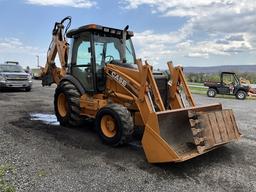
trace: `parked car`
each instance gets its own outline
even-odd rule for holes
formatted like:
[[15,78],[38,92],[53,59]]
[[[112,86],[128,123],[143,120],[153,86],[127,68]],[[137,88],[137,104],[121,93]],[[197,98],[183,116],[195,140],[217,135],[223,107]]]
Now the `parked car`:
[[32,87],[32,76],[24,71],[24,69],[17,63],[7,63],[5,64],[0,64],[0,89],[23,89],[26,91],[30,91]]
[[33,68],[35,69],[31,69],[32,73],[32,78],[36,80],[42,80],[42,73],[41,69],[37,68]]
[[244,99],[245,99],[248,94],[250,87],[246,85],[242,84],[238,78],[235,73],[231,72],[222,72],[220,76],[220,82],[204,82],[204,86],[210,87],[209,88],[206,95],[209,97],[214,97],[217,95],[215,94],[230,95],[235,95],[237,99],[243,100]]

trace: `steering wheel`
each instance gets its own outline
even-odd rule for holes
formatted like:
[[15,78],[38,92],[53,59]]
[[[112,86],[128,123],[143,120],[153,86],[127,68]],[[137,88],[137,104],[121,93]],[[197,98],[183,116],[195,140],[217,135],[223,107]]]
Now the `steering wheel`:
[[[111,63],[111,61],[113,61],[114,60],[114,57],[112,55],[108,55],[105,57],[105,61],[106,63]],[[108,58],[108,59],[107,59]],[[106,61],[107,60],[107,61]]]

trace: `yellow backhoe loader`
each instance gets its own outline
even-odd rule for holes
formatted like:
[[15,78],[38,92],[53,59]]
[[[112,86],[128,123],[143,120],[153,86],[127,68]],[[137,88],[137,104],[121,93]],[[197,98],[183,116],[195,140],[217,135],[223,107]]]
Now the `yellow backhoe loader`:
[[[170,61],[168,65],[171,78],[169,80],[166,75],[153,71],[152,66],[136,58],[132,40],[133,32],[129,31],[127,25],[123,30],[92,24],[67,31],[71,22],[71,17],[66,17],[60,22],[56,22],[52,34],[52,41],[48,51],[46,64],[43,69],[43,86],[57,83],[54,99],[55,112],[58,120],[62,126],[79,126],[83,117],[95,119],[95,124],[98,135],[103,142],[112,146],[119,146],[129,141],[135,129],[144,129],[142,140],[142,145],[147,159],[149,163],[172,162],[181,162],[202,154],[231,141],[239,139],[240,135],[232,109],[222,109],[221,104],[202,106],[196,106],[186,82],[183,72],[182,67],[174,67]],[[56,67],[54,60],[58,53],[61,64],[61,68]],[[70,46],[67,42],[66,37],[70,38]]]

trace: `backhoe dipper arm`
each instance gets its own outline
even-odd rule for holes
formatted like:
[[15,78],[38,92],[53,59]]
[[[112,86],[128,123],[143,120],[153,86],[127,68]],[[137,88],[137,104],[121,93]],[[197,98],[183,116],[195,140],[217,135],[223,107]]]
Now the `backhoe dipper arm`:
[[[68,51],[69,45],[67,42],[66,37],[66,33],[71,23],[71,17],[65,17],[60,23],[58,22],[55,23],[52,33],[52,40],[48,49],[47,56],[47,60],[44,68],[40,69],[42,70],[42,85],[45,86],[49,86],[53,83],[54,83],[58,84],[62,78],[66,73],[67,69],[67,65]],[[60,64],[61,62],[61,66],[60,68],[55,65],[55,60],[57,53],[58,53]],[[64,23],[66,21],[67,21],[68,19],[68,23],[65,28]]]

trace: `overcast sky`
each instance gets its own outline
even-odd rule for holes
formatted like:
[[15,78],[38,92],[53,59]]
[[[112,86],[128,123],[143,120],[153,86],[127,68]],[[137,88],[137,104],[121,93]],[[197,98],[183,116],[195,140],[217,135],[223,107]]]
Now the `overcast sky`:
[[70,15],[73,18],[71,28],[75,28],[85,24],[94,23],[119,28],[123,28],[128,24],[131,30],[135,32],[135,36],[133,39],[138,58],[147,59],[151,64],[157,68],[164,68],[167,61],[171,60],[175,63],[185,66],[203,66],[226,65],[249,65],[256,64],[256,5],[255,0],[11,0],[0,0],[0,22],[1,26],[0,31],[0,62],[11,60],[19,61],[24,66],[28,65],[32,67],[36,67],[36,55],[40,55],[40,65],[44,65],[46,58],[46,54],[51,38],[51,31],[55,21],[59,21],[66,16]]

